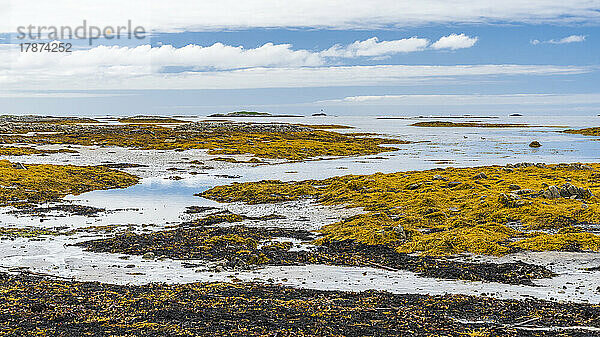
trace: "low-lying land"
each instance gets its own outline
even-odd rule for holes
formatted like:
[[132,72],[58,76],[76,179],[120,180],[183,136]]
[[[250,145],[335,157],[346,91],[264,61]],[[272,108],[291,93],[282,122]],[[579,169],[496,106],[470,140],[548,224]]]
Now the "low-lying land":
[[573,134],[577,134],[589,136],[600,136],[600,127],[591,127],[593,128],[576,129],[578,130],[571,129],[563,131],[565,133]]
[[457,122],[437,121],[432,121],[428,122],[418,122],[410,125],[412,126],[423,127],[464,127],[487,128],[520,128],[533,127],[526,124],[498,123],[490,123],[468,122],[463,122],[455,123]]
[[49,116],[27,115],[20,116],[12,115],[0,115],[0,125],[7,123],[13,123],[40,124],[79,124],[102,123],[95,119],[84,117],[59,117]]
[[123,188],[136,184],[139,180],[135,176],[115,170],[100,166],[47,165],[26,165],[0,160],[0,206],[23,206],[43,202],[56,201],[69,194],[77,194],[100,189]]
[[306,127],[319,130],[334,129],[353,129],[353,127],[349,126],[333,124],[294,124],[302,127]]
[[168,117],[152,116],[133,116],[135,117],[117,118],[118,122],[128,124],[169,124],[186,123],[186,121]]
[[204,283],[180,285],[153,284],[141,286],[123,286],[106,284],[59,281],[30,276],[14,276],[0,273],[0,334],[7,336],[273,336],[545,336],[591,336],[594,328],[600,328],[600,308],[594,305],[547,302],[536,300],[517,301],[457,295],[434,296],[405,294],[401,295],[371,291],[358,293],[287,288],[275,285]]
[[400,140],[357,135],[349,135],[323,130],[317,130],[318,126],[303,126],[279,123],[200,122],[179,124],[175,127],[166,127],[146,122],[139,124],[111,125],[83,125],[66,123],[62,124],[40,124],[20,122],[8,122],[0,123],[0,143],[7,144],[23,143],[28,144],[63,144],[107,146],[114,146],[138,149],[176,150],[199,149],[209,150],[209,154],[226,155],[249,154],[264,158],[296,160],[327,156],[346,156],[365,155],[397,150],[397,148],[380,146],[384,144],[407,144]]
[[502,255],[520,250],[543,251],[549,250],[578,251],[585,250],[600,251],[600,236],[595,232],[600,221],[600,206],[597,199],[600,194],[600,164],[575,164],[551,165],[522,163],[505,167],[495,166],[471,168],[455,168],[368,175],[351,175],[326,179],[295,182],[283,182],[274,180],[218,186],[200,194],[204,197],[222,202],[271,203],[311,197],[323,204],[363,208],[368,213],[322,227],[319,243],[349,240],[370,245],[386,245],[401,253],[418,253],[437,256],[464,253]]
[[44,155],[58,153],[79,153],[75,150],[69,149],[47,150],[21,146],[22,147],[10,146],[0,146],[0,156],[15,156],[38,155]]
[[315,238],[313,233],[303,230],[291,230],[275,228],[254,228],[241,225],[218,227],[214,225],[226,223],[238,223],[247,217],[226,212],[213,214],[171,229],[139,234],[133,232],[117,235],[113,237],[82,242],[77,244],[90,251],[139,255],[151,258],[196,259],[212,262],[221,262],[220,268],[231,270],[245,270],[267,265],[276,266],[310,264],[324,264],[328,265],[373,267],[391,270],[407,270],[430,277],[533,285],[532,280],[555,276],[546,268],[524,263],[468,263],[433,257],[415,256],[397,252],[393,249],[384,245],[368,245],[349,240],[324,242],[320,245],[312,247],[296,247],[292,240],[313,241]]
[[235,112],[223,113],[218,113],[209,115],[208,117],[264,117],[303,117],[305,116],[295,115],[281,115],[273,114],[265,112],[247,111],[233,111]]

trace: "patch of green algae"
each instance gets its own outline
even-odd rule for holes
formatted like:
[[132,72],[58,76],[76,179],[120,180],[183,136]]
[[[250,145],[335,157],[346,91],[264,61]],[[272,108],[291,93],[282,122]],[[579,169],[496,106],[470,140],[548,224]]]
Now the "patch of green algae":
[[347,156],[366,155],[397,150],[393,147],[383,147],[382,144],[407,144],[408,142],[395,139],[389,139],[342,134],[329,131],[319,130],[284,132],[238,131],[218,127],[204,131],[191,131],[181,130],[155,125],[141,125],[99,126],[80,128],[75,128],[71,131],[62,131],[52,134],[38,134],[30,136],[12,135],[0,136],[0,143],[8,144],[15,143],[42,144],[72,144],[88,146],[94,145],[103,146],[115,146],[138,149],[151,150],[172,150],[207,149],[209,154],[222,155],[252,154],[258,157],[278,159],[297,160],[327,156]]
[[[582,226],[589,224],[600,224],[600,206],[597,197],[600,193],[600,164],[590,164],[588,169],[570,165],[531,166],[511,169],[497,166],[473,168],[456,168],[367,175],[351,175],[327,179],[285,183],[274,180],[219,186],[205,192],[201,196],[223,202],[271,203],[310,197],[323,204],[365,208],[367,213],[344,221],[324,226],[321,230],[324,236],[320,241],[339,241],[348,239],[369,244],[383,244],[394,247],[398,252],[417,252],[427,255],[446,255],[466,252],[480,254],[501,255],[518,250],[589,250],[600,251],[600,236],[582,231]],[[559,186],[567,182],[590,190],[595,195],[585,200],[563,198],[547,199],[539,195],[539,191],[551,185]],[[503,202],[503,195],[515,194],[518,187],[519,204]],[[485,178],[476,177],[484,172]]]
[[122,188],[136,184],[139,180],[135,176],[115,170],[99,166],[48,165],[26,165],[26,169],[19,169],[11,162],[4,160],[0,160],[0,206],[14,205],[15,206],[41,202],[53,201],[61,198],[69,194],[78,194],[99,189]]

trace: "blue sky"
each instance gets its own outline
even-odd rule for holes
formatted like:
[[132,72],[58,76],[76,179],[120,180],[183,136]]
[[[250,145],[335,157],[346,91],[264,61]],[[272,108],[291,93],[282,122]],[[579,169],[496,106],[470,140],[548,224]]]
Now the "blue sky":
[[[515,1],[498,4],[491,1],[456,1],[456,8],[438,1],[424,1],[417,4],[386,0],[374,0],[369,7],[362,2],[301,0],[293,4],[289,2],[250,0],[241,5],[226,0],[206,7],[207,2],[173,1],[170,6],[156,2],[131,1],[117,13],[110,10],[111,0],[87,9],[73,9],[66,0],[60,0],[47,7],[28,1],[7,1],[0,18],[0,113],[85,114],[172,114],[195,115],[244,109],[308,115],[322,109],[333,114],[356,114],[471,113],[498,114],[515,111],[534,114],[600,114],[600,1],[535,1],[525,4]],[[20,53],[18,43],[27,42],[17,38],[16,27],[23,25],[77,25],[83,20],[102,27],[132,20],[152,33],[143,40],[95,40],[90,47],[84,40],[60,40],[74,44],[75,53],[66,54]]]

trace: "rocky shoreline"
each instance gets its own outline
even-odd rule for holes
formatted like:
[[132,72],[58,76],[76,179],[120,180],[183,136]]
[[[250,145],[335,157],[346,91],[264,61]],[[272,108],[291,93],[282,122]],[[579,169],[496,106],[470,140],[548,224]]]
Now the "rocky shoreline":
[[[94,119],[2,116],[0,122],[4,155],[20,155],[19,162],[0,161],[0,202],[11,207],[2,216],[36,222],[33,226],[0,227],[0,234],[7,261],[0,276],[0,335],[16,336],[38,334],[70,336],[257,335],[536,336],[590,336],[600,332],[598,305],[559,302],[552,291],[579,293],[584,285],[574,284],[564,266],[515,256],[535,252],[586,252],[591,263],[568,266],[586,281],[585,296],[561,297],[596,303],[594,278],[599,264],[591,254],[600,251],[600,163],[547,165],[531,163],[338,176],[321,180],[230,182],[245,176],[235,168],[315,160],[329,156],[350,157],[398,150],[385,144],[410,144],[371,133],[339,133],[322,130],[347,128],[339,125],[312,125],[215,121],[187,122],[181,120],[140,116],[107,123]],[[142,179],[131,173],[159,165],[158,175],[146,178],[190,193],[176,218],[158,223],[106,217],[117,209],[64,200],[65,196],[97,190],[134,186]],[[396,292],[396,283],[409,278],[453,292],[481,296],[446,295],[411,287],[418,295],[365,290],[371,287]],[[297,269],[309,273],[318,269],[329,276],[291,280]],[[209,189],[184,185],[210,172]],[[80,217],[86,223],[72,227],[55,225],[67,217]],[[277,206],[288,203],[306,208],[282,214]],[[32,164],[54,155],[61,161],[46,165]],[[110,284],[115,274],[123,284],[135,281],[140,286]],[[333,216],[326,207],[350,208]],[[194,206],[192,194],[208,199]],[[323,206],[317,218],[305,214]],[[127,215],[148,211],[134,206]],[[329,291],[314,290],[320,280]],[[162,160],[139,159],[152,153]],[[532,295],[552,301],[521,299]],[[157,270],[170,275],[153,278]],[[50,276],[73,277],[70,282]],[[383,288],[376,282],[384,280],[390,284]],[[163,204],[157,199],[153,211]]]
[[252,284],[199,283],[183,285],[152,284],[144,286],[121,286],[97,283],[69,282],[33,276],[17,276],[1,273],[0,278],[0,333],[6,336],[38,335],[89,336],[195,336],[203,335],[252,336],[438,336],[589,336],[600,335],[600,308],[594,305],[550,302],[535,300],[517,301],[458,295],[433,296],[408,294],[400,295],[374,291],[360,292],[321,291]]

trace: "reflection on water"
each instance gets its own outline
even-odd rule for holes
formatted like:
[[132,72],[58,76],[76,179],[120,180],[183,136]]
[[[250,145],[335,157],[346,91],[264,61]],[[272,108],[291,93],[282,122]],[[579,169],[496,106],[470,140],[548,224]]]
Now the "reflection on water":
[[216,202],[194,196],[194,194],[208,189],[207,185],[192,186],[178,182],[171,182],[164,184],[143,180],[140,184],[124,189],[105,190],[88,192],[78,196],[68,196],[64,199],[71,203],[106,209],[108,212],[101,212],[93,217],[81,215],[32,217],[20,215],[6,214],[10,209],[0,215],[0,220],[4,226],[10,225],[19,226],[30,225],[48,227],[46,228],[66,226],[77,228],[92,226],[107,225],[148,224],[163,225],[184,220],[183,213],[186,207],[194,205],[199,206],[219,206]]

